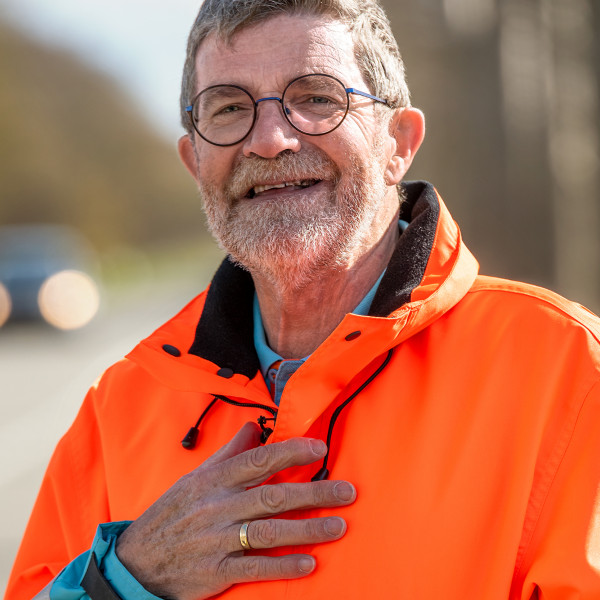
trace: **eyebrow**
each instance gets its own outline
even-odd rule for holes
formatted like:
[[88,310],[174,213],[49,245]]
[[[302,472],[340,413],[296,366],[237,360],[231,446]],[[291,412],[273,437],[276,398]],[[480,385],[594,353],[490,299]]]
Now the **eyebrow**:
[[235,97],[240,95],[247,96],[247,94],[243,90],[236,87],[231,84],[220,84],[217,86],[207,88],[199,93],[208,97],[207,94],[209,94],[213,97],[220,98],[228,98]]

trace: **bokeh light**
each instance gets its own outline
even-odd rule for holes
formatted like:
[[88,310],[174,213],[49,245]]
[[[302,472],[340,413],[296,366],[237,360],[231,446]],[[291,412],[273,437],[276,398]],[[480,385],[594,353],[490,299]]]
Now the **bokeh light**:
[[38,301],[41,314],[48,323],[62,330],[72,330],[80,328],[88,324],[97,313],[100,305],[100,296],[98,288],[92,278],[83,272],[72,270],[66,270],[53,275],[46,280],[40,289]]
[[12,303],[10,295],[7,290],[5,286],[0,282],[0,328],[4,325],[9,318],[12,310]]

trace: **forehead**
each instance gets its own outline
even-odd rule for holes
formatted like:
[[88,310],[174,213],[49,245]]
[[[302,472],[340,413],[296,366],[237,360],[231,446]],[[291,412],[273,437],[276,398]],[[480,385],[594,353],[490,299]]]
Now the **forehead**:
[[363,81],[354,56],[354,43],[348,30],[341,22],[321,17],[291,16],[278,16],[243,30],[234,36],[229,44],[211,35],[201,44],[196,58],[197,92],[210,85],[221,83],[230,83],[240,85],[249,89],[279,91],[293,78],[303,74],[321,72],[336,76],[347,85],[357,86]]

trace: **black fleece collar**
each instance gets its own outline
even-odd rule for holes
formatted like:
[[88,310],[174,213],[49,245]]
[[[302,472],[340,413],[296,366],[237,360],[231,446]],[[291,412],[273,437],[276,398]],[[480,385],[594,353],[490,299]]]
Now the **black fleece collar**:
[[[188,352],[217,364],[221,368],[226,367],[249,378],[253,378],[260,367],[253,340],[253,311],[254,285],[250,273],[232,263],[229,257],[222,262],[211,283],[201,317],[197,327],[194,342]],[[424,275],[433,244],[440,210],[436,194],[432,185],[423,181],[402,183],[407,199],[402,205],[400,218],[410,223],[400,238],[370,308],[369,315],[383,317],[410,301],[412,290],[419,285]]]

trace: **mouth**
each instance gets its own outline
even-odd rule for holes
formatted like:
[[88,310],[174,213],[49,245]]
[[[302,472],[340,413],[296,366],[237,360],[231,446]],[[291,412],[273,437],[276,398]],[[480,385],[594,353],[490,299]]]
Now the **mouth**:
[[262,184],[258,184],[249,189],[244,198],[252,199],[273,190],[278,190],[285,189],[290,190],[304,189],[316,185],[323,180],[318,179],[302,179],[293,181],[268,184],[270,183]]

